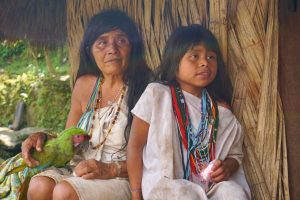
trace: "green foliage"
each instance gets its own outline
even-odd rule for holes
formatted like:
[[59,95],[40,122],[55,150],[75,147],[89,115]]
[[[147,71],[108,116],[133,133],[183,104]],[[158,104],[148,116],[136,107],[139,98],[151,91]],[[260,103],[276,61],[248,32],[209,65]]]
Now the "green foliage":
[[37,123],[37,127],[43,127],[50,128],[56,131],[60,131],[64,129],[67,117],[70,107],[71,91],[68,82],[52,78],[45,78],[40,86],[40,88],[36,96],[37,101],[31,103],[30,106],[34,114],[34,118]]
[[33,86],[38,82],[36,75],[35,77],[30,71],[29,73],[20,75],[10,75],[6,73],[4,73],[0,74],[0,116],[2,116],[0,119],[0,125],[8,127],[7,126],[12,119],[13,119],[15,110],[15,107],[18,101],[22,100],[26,102],[31,99],[27,99],[32,92],[34,88]]
[[27,126],[35,126],[53,129],[53,131],[60,131],[64,129],[68,112],[69,112],[71,92],[68,81],[63,81],[59,80],[60,76],[68,73],[67,48],[58,48],[47,51],[56,75],[55,77],[50,74],[46,64],[45,53],[45,49],[40,47],[32,47],[27,42],[20,40],[9,42],[5,40],[0,43],[0,126],[4,126],[6,127],[13,122],[15,112],[17,103],[22,100],[26,102],[26,118]]
[[[29,44],[22,40],[18,40],[14,42],[9,42],[5,40],[0,43],[0,70],[5,71],[11,74],[20,74],[25,73],[30,70],[36,70],[47,75],[49,73],[47,67],[45,56],[45,49],[40,47],[33,47],[29,45]],[[69,63],[67,61],[67,47],[60,47],[62,48],[53,49],[49,51],[49,55],[51,59],[52,64],[54,68],[59,75],[63,75],[68,73],[68,67]]]
[[25,44],[22,40],[17,40],[16,42],[10,43],[12,42],[7,42],[7,40],[5,40],[1,43],[0,48],[0,57],[2,60],[6,60],[14,56],[15,55],[19,55],[23,52],[26,47]]
[[21,100],[25,101],[27,106],[26,111],[27,112],[26,119],[28,126],[34,126],[50,128],[56,131],[60,131],[64,129],[65,124],[68,112],[69,113],[71,93],[68,81],[62,81],[55,77],[49,76],[45,76],[45,74],[32,70],[20,75],[15,75],[4,72],[5,73],[0,73],[0,126],[4,126],[7,127],[13,120],[17,102]]

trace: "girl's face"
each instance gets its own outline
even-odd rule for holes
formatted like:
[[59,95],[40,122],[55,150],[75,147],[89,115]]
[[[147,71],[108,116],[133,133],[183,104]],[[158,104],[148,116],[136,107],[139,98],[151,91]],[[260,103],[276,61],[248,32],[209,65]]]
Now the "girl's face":
[[187,92],[199,97],[201,96],[201,90],[208,85],[215,79],[217,72],[217,60],[216,53],[212,51],[207,50],[204,45],[198,44],[193,47],[186,52],[180,61],[178,70],[176,73],[176,78],[181,88]]
[[126,69],[128,65],[131,49],[131,45],[126,34],[118,29],[102,34],[98,38],[94,43],[91,51],[97,65],[103,74],[104,76],[109,75],[122,75]]

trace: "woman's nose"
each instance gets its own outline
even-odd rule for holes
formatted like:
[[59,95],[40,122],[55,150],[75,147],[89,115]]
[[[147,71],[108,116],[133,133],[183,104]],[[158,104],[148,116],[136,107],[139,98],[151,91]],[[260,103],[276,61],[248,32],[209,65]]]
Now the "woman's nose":
[[112,54],[116,53],[118,51],[118,47],[116,43],[116,42],[113,41],[109,43],[107,47],[107,53]]

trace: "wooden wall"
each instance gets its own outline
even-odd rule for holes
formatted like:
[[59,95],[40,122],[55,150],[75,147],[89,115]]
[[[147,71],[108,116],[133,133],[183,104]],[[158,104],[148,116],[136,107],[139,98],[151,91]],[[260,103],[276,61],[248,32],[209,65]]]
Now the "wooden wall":
[[280,0],[279,13],[280,33],[279,46],[279,86],[282,100],[286,123],[287,146],[289,175],[289,179],[290,195],[292,200],[300,199],[299,195],[300,195],[300,143],[300,1]]

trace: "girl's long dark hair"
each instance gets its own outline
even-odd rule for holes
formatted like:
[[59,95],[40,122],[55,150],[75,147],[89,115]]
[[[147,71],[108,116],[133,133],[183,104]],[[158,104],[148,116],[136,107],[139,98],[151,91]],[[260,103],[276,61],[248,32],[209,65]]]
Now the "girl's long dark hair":
[[178,71],[179,65],[181,60],[185,54],[190,49],[194,46],[199,44],[203,44],[207,49],[216,53],[217,57],[217,67],[218,67],[216,76],[212,83],[211,83],[206,87],[210,95],[217,101],[225,102],[229,105],[231,104],[232,92],[232,87],[231,82],[227,73],[220,49],[217,41],[214,35],[208,30],[200,25],[193,24],[188,26],[179,27],[172,33],[167,42],[164,50],[161,63],[156,72],[156,80],[166,82],[170,84],[176,81],[176,72]]
[[105,33],[118,29],[124,32],[127,36],[131,45],[131,51],[128,66],[123,76],[124,82],[128,84],[128,98],[127,102],[128,110],[128,122],[124,134],[126,141],[126,145],[127,145],[130,129],[133,117],[130,111],[131,111],[146,87],[151,77],[151,71],[147,65],[144,58],[144,47],[142,38],[134,21],[128,17],[128,15],[123,12],[119,10],[109,10],[103,11],[99,13],[92,17],[87,27],[82,40],[80,48],[80,63],[77,75],[76,80],[81,76],[88,74],[99,76],[101,75],[101,72],[96,64],[91,51],[92,46],[99,36]]

